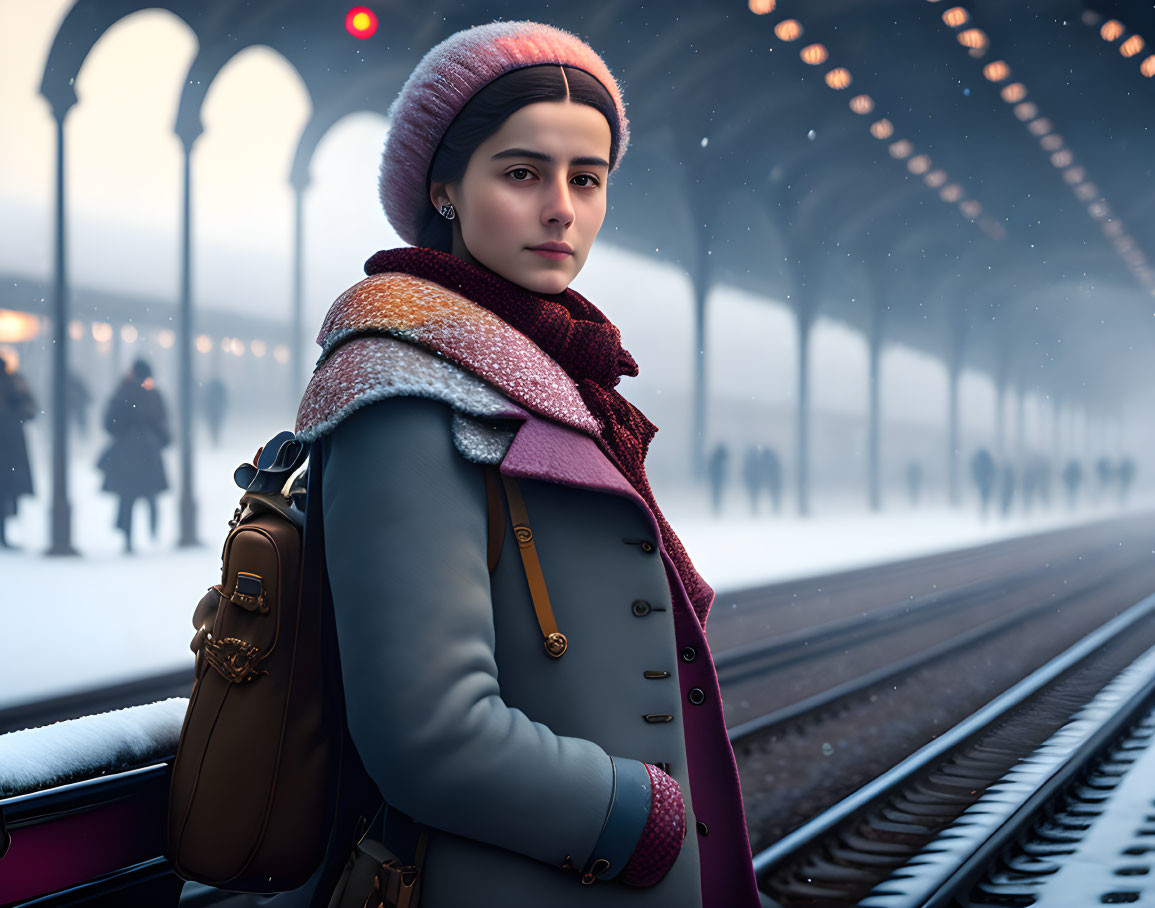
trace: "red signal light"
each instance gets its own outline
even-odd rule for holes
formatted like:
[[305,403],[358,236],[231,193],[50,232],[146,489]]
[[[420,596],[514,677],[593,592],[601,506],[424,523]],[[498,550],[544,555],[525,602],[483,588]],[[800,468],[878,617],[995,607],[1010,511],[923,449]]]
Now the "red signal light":
[[345,24],[346,30],[354,37],[362,40],[370,38],[376,31],[378,27],[378,18],[371,10],[363,6],[358,6],[350,9],[346,15]]

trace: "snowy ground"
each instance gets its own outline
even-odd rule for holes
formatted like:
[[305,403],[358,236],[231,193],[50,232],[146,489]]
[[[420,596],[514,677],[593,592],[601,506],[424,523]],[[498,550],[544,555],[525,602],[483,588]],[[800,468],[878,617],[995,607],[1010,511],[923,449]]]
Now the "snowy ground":
[[[221,543],[240,492],[231,482],[231,471],[282,426],[249,421],[232,429],[233,437],[253,438],[253,450],[213,449],[205,437],[196,462],[201,548],[175,549],[177,503],[174,491],[162,496],[158,540],[149,539],[146,508],[138,502],[134,531],[137,553],[121,554],[121,535],[113,529],[115,498],[99,491],[101,476],[94,468],[102,439],[73,440],[70,485],[74,543],[82,558],[46,558],[49,487],[47,421],[30,426],[29,441],[38,497],[22,500],[18,517],[9,520],[9,539],[23,549],[0,553],[0,708],[180,667],[191,662],[192,610],[206,588],[219,580]],[[705,578],[721,593],[750,584],[799,577],[967,546],[1109,515],[1108,509],[1058,510],[1030,519],[993,520],[984,524],[972,513],[927,509],[914,512],[904,507],[876,516],[859,511],[813,519],[752,517],[735,493],[725,520],[714,519],[702,491],[658,488],[658,500]],[[176,485],[177,452],[167,452],[170,484]]]

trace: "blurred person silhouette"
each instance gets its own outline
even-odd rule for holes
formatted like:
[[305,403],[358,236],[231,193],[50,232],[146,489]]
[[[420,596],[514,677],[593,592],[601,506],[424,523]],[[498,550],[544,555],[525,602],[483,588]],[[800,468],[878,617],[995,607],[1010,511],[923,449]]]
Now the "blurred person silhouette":
[[214,447],[219,447],[220,434],[228,402],[228,391],[225,382],[218,377],[214,377],[205,384],[202,399],[203,413],[211,435]]
[[743,478],[750,500],[751,513],[756,515],[758,511],[758,505],[761,494],[763,483],[761,464],[761,446],[752,445],[746,449],[743,464]]
[[1117,472],[1116,474],[1119,482],[1119,502],[1121,506],[1125,506],[1128,494],[1135,475],[1135,462],[1129,457],[1124,457],[1116,468]]
[[1036,460],[1029,460],[1023,468],[1022,479],[1022,502],[1024,515],[1030,515],[1038,486],[1038,465]]
[[0,548],[16,548],[6,538],[6,519],[17,514],[19,495],[33,495],[33,484],[24,431],[24,422],[35,417],[37,406],[24,378],[13,366],[9,372],[9,361],[0,354]]
[[172,441],[164,402],[152,378],[150,365],[144,359],[137,359],[112,396],[105,411],[104,426],[113,439],[96,464],[106,474],[102,489],[120,495],[116,527],[124,533],[124,552],[132,552],[132,510],[137,498],[144,498],[148,502],[151,534],[155,540],[157,533],[157,495],[169,487],[161,453]]
[[1076,460],[1072,459],[1067,463],[1062,473],[1062,479],[1064,484],[1067,488],[1068,498],[1068,505],[1070,509],[1074,509],[1076,504],[1077,494],[1082,481],[1083,471],[1081,464]]
[[782,472],[780,459],[772,447],[761,448],[761,477],[770,498],[774,515],[780,513],[782,498]]
[[993,457],[986,448],[980,448],[973,455],[971,461],[971,474],[979,492],[982,520],[986,520],[994,488],[996,469]]
[[714,516],[720,515],[729,457],[729,450],[725,443],[720,442],[712,449],[707,462],[707,472],[711,488],[712,504]]
[[1103,499],[1107,495],[1110,486],[1115,478],[1115,473],[1114,466],[1108,458],[1104,456],[1099,458],[1095,464],[1095,473],[1098,480],[1097,499]]
[[1009,517],[1015,497],[1017,479],[1015,467],[1009,463],[1004,465],[1001,472],[1000,493],[1000,505],[1001,513],[1004,519]]
[[75,425],[79,437],[87,438],[89,434],[88,427],[88,410],[92,402],[92,397],[87,384],[78,373],[70,371],[67,378],[66,387],[66,404],[68,417]]
[[906,478],[909,501],[912,508],[916,508],[919,503],[922,488],[923,474],[921,463],[915,459],[908,462],[906,473]]

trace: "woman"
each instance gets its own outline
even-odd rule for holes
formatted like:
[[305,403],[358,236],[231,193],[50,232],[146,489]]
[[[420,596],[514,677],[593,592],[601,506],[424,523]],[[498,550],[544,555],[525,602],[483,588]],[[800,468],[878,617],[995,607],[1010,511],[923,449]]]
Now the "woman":
[[156,537],[158,516],[156,496],[169,487],[161,453],[172,441],[163,399],[155,388],[150,365],[144,359],[137,359],[111,397],[104,414],[104,427],[113,439],[96,464],[106,475],[101,489],[119,494],[118,513],[115,526],[124,533],[124,552],[132,553],[132,511],[137,498],[144,497],[149,507],[151,536]]
[[7,359],[0,355],[0,548],[16,548],[7,540],[6,525],[7,518],[17,514],[20,495],[33,495],[33,483],[24,431],[24,422],[35,417],[37,410],[36,404],[25,380],[15,369],[9,372]]
[[[628,126],[618,86],[598,54],[569,32],[535,22],[496,22],[454,34],[425,55],[392,105],[380,181],[383,206],[398,235],[416,247],[382,251],[367,261],[367,277],[333,303],[318,338],[324,352],[298,412],[297,436],[320,443],[325,545],[351,734],[366,768],[390,806],[432,829],[421,884],[422,907],[503,905],[758,906],[740,791],[703,626],[713,595],[656,507],[642,464],[655,427],[613,389],[622,374],[638,374],[615,326],[568,285],[581,270],[605,216],[608,178],[627,148]],[[561,643],[539,619],[510,518],[495,533],[505,541],[491,576],[485,467],[497,466],[523,498]]]

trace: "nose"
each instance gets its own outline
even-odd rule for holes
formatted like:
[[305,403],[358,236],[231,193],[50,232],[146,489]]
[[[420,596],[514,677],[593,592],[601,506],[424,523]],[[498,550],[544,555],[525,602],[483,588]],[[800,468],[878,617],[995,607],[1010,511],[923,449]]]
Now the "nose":
[[542,216],[544,223],[549,224],[559,223],[567,227],[573,222],[575,215],[568,180],[568,176],[563,174],[560,178],[550,182],[543,205]]

